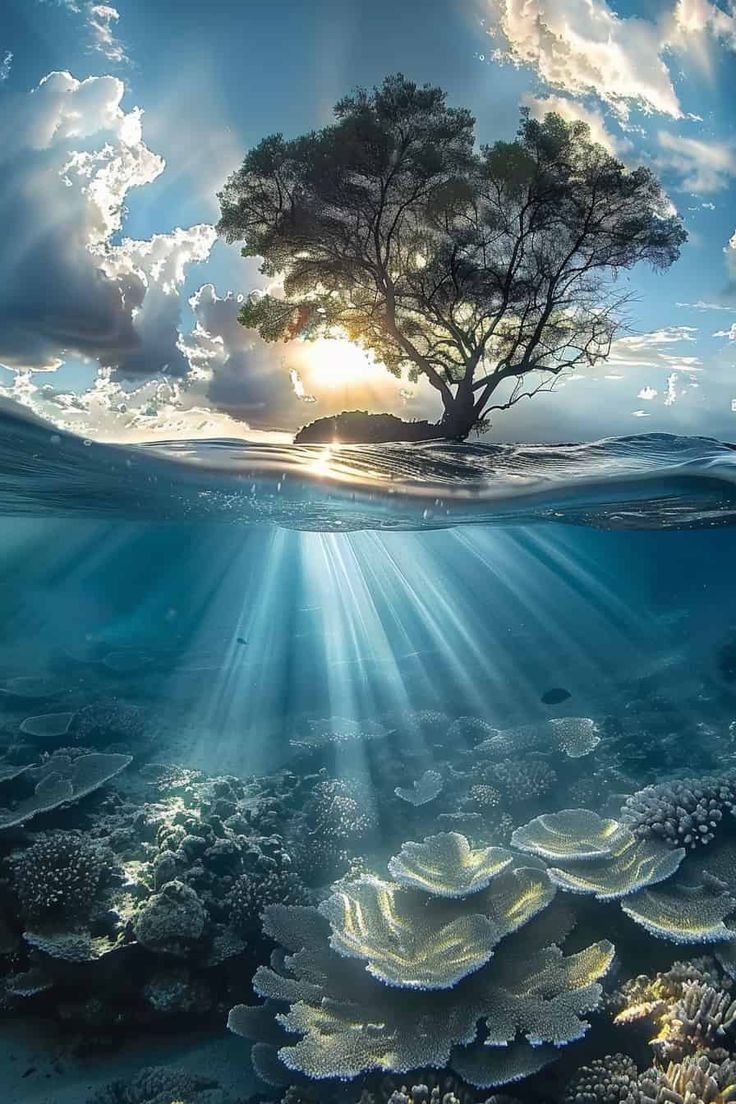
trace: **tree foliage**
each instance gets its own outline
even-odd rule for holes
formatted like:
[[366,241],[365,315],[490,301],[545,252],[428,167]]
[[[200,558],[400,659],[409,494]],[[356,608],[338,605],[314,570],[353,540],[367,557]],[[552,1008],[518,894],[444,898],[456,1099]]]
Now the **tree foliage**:
[[448,107],[442,89],[414,84],[397,74],[372,91],[358,90],[336,104],[334,124],[290,141],[274,134],[254,147],[222,191],[220,231],[228,241],[245,241],[244,255],[262,257],[261,272],[282,282],[283,293],[250,296],[240,319],[270,341],[342,332],[377,357],[394,375],[425,376],[444,404],[443,432],[464,437],[481,419],[553,384],[562,371],[606,357],[620,321],[624,297],[616,292],[615,275],[643,261],[660,270],[675,262],[686,235],[655,176],[645,167],[629,169],[590,137],[588,125],[549,114],[540,122],[523,113],[516,140],[476,149],[473,116],[465,110]]

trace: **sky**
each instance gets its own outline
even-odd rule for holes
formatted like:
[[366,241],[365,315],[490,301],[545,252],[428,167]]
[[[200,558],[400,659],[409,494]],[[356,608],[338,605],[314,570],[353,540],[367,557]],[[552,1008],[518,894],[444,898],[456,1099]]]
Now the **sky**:
[[217,192],[251,146],[273,131],[290,137],[329,123],[334,102],[356,85],[372,87],[393,71],[445,88],[451,105],[471,108],[481,143],[513,138],[522,106],[539,116],[552,109],[589,122],[594,136],[629,165],[647,164],[658,173],[690,236],[679,261],[665,274],[638,269],[620,280],[630,295],[625,326],[608,360],[498,417],[489,434],[499,440],[576,440],[643,432],[694,433],[736,440],[736,8],[701,0],[220,0],[118,0],[114,6],[89,0],[0,0],[0,395],[20,402],[64,428],[108,441],[208,436],[284,439],[305,422],[346,409],[390,410],[404,417],[438,417],[441,411],[431,387],[399,380],[340,339],[269,345],[236,322],[242,296],[266,285],[256,262],[216,238]]

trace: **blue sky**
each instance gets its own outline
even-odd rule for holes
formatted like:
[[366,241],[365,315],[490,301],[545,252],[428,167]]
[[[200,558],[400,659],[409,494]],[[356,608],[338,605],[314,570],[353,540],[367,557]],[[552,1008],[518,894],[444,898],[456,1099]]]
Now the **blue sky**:
[[256,265],[215,239],[216,192],[250,145],[277,129],[291,136],[328,122],[334,101],[356,84],[372,85],[393,71],[446,88],[451,103],[473,110],[481,142],[513,135],[522,105],[538,115],[551,108],[589,120],[595,135],[628,163],[646,162],[658,171],[691,236],[680,261],[665,275],[638,270],[624,286],[633,293],[627,326],[608,363],[565,381],[555,392],[518,405],[491,430],[497,439],[575,439],[652,430],[736,437],[736,243],[736,132],[732,110],[736,77],[736,14],[707,0],[668,0],[646,4],[617,0],[212,0],[203,5],[171,0],[117,0],[115,6],[86,0],[0,0],[0,151],[4,172],[0,219],[14,231],[0,242],[0,391],[61,424],[91,435],[118,438],[290,431],[311,418],[347,407],[389,408],[408,417],[439,414],[430,389],[399,384],[374,366],[359,363],[342,347],[267,346],[235,323],[239,296],[262,284]]

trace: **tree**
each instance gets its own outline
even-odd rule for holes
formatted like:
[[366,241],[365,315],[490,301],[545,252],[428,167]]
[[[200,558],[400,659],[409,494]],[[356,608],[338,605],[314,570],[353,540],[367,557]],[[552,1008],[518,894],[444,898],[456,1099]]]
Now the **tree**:
[[222,190],[220,232],[228,241],[244,241],[243,255],[262,257],[261,272],[282,282],[283,293],[250,296],[239,319],[269,341],[342,333],[372,353],[395,375],[424,376],[440,395],[445,412],[437,432],[461,439],[493,413],[552,386],[563,371],[604,358],[619,327],[625,296],[616,293],[615,277],[641,260],[660,270],[674,263],[687,236],[655,176],[645,167],[629,169],[590,137],[588,125],[549,114],[540,122],[524,111],[516,140],[476,149],[473,118],[469,111],[448,107],[442,89],[417,85],[396,74],[371,92],[358,90],[335,105],[333,125],[290,141],[272,135],[253,148]]

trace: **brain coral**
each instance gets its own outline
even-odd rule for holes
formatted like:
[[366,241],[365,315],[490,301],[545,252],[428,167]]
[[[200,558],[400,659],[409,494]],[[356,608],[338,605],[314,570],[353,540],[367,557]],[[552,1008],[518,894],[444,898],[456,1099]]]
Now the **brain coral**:
[[[456,1072],[480,1088],[519,1078],[555,1058],[555,1048],[580,1037],[588,1027],[583,1015],[597,1006],[602,991],[598,981],[612,963],[613,947],[603,940],[567,957],[554,942],[555,932],[563,939],[568,929],[566,920],[549,907],[555,892],[543,870],[500,868],[485,888],[463,897],[443,897],[371,876],[340,884],[319,910],[275,905],[265,912],[265,932],[285,949],[255,973],[254,988],[268,1003],[257,1010],[238,1005],[231,1013],[228,1026],[238,1033],[278,1046],[283,1065],[315,1079],[350,1078],[374,1069],[400,1073],[426,1066],[445,1066],[449,1059]],[[270,1002],[274,1003],[274,1028],[262,1033]],[[480,1028],[484,1042],[475,1045]],[[424,843],[431,852],[432,838]]]

